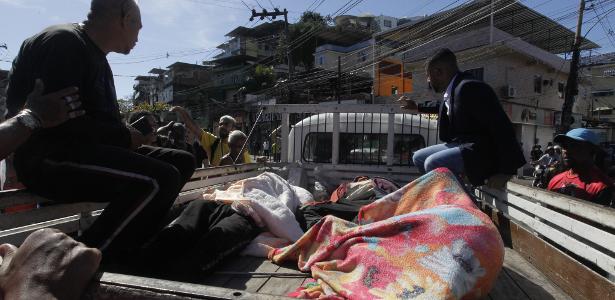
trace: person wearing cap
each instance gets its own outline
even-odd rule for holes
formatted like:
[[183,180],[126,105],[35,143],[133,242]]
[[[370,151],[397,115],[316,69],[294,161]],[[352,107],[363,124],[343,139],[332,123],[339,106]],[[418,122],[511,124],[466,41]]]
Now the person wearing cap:
[[570,131],[564,135],[559,135],[555,137],[554,141],[561,145],[563,161],[567,170],[555,176],[549,183],[548,190],[567,195],[599,204],[613,207],[613,185],[611,181],[596,165],[594,161],[596,154],[602,151],[598,146],[599,140],[596,134],[590,130],[583,128],[577,128]]

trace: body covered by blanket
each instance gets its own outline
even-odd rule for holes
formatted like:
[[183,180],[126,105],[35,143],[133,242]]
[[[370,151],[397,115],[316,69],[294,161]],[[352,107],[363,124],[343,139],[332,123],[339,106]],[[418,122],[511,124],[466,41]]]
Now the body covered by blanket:
[[295,244],[272,251],[269,257],[276,263],[297,259],[301,270],[312,274],[319,284],[304,289],[300,295],[304,297],[336,297],[354,299],[384,298],[389,299],[472,299],[486,296],[494,283],[502,266],[504,253],[503,243],[496,228],[486,215],[479,211],[452,174],[446,169],[436,169],[395,192],[361,209],[359,217],[360,225],[332,217],[326,217],[313,227]]
[[293,242],[300,238],[304,233],[295,218],[294,212],[303,204],[313,201],[312,195],[306,190],[302,188],[290,185],[285,179],[273,173],[266,172],[258,176],[238,181],[232,184],[227,190],[221,191],[216,191],[212,194],[207,194],[203,196],[206,200],[213,200],[230,204],[237,211],[241,214],[246,215],[252,218],[256,224],[271,232],[275,236]]

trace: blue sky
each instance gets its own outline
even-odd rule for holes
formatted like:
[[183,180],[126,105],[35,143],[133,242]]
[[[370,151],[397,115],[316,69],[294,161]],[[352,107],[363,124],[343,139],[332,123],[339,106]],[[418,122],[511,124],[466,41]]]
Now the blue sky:
[[[140,0],[144,27],[140,35],[139,43],[129,56],[110,54],[109,59],[114,73],[119,98],[132,94],[133,80],[131,76],[145,74],[154,67],[165,67],[176,61],[195,63],[210,57],[215,46],[225,41],[225,34],[237,26],[253,26],[256,22],[249,22],[250,11],[240,0]],[[0,69],[9,69],[11,61],[17,53],[23,40],[50,25],[60,23],[78,22],[84,19],[89,9],[89,0],[0,0],[0,44],[7,43],[8,51],[0,48]],[[364,0],[347,14],[358,14],[367,13],[388,15],[398,17],[430,14],[452,3],[462,3],[466,1],[442,0]],[[523,0],[522,3],[550,17],[559,17],[576,8],[579,0]],[[606,35],[610,25],[615,26],[615,11],[602,21],[607,30],[600,23],[589,33],[588,37],[603,47],[597,50],[602,53],[615,51],[615,36]],[[299,14],[314,3],[318,4],[322,0],[257,0],[265,8],[277,7],[286,8],[291,12],[290,17],[291,21],[295,21]],[[334,13],[349,0],[326,0],[315,10],[325,15]],[[576,16],[572,16],[560,22],[570,28],[576,25]],[[595,8],[600,13],[613,7],[612,3]],[[243,0],[248,6],[260,8],[256,0]],[[587,19],[597,15],[593,9],[586,13]],[[585,25],[584,32],[591,27],[592,23]],[[166,53],[172,55],[166,59]]]

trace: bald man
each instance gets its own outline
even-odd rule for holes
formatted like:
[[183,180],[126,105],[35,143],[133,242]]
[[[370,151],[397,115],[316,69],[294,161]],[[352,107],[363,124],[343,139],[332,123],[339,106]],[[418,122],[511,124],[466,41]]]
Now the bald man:
[[9,117],[20,112],[37,78],[43,79],[47,92],[73,86],[78,88],[85,115],[71,120],[55,128],[38,129],[27,142],[17,149],[15,157],[15,166],[19,179],[32,191],[58,202],[108,202],[106,209],[96,221],[79,239],[88,246],[100,248],[108,259],[111,255],[131,252],[158,230],[157,225],[166,214],[183,185],[191,176],[194,170],[194,157],[185,151],[158,148],[142,145],[148,140],[140,132],[122,122],[118,107],[113,75],[106,57],[110,52],[129,54],[137,42],[139,32],[142,26],[139,7],[134,0],[92,0],[89,14],[83,24],[64,24],[50,27],[24,41],[10,73],[7,100]]

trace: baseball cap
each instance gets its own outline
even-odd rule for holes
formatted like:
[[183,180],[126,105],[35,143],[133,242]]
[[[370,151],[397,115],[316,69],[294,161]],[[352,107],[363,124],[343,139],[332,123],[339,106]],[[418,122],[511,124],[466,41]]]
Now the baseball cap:
[[565,142],[570,139],[582,142],[586,142],[598,148],[599,148],[599,137],[592,131],[588,129],[584,128],[577,128],[571,130],[564,135],[564,134],[557,135],[554,139],[554,142],[561,144]]

